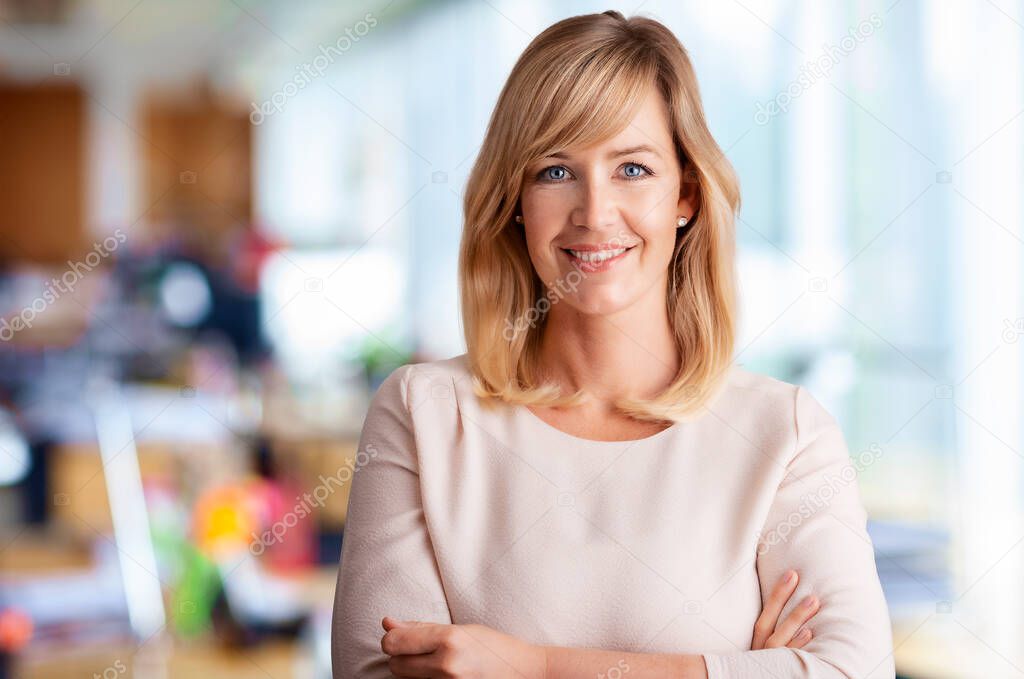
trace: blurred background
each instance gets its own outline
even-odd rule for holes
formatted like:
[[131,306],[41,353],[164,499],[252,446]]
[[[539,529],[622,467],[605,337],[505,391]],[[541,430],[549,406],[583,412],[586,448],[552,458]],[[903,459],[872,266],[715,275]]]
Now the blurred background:
[[670,2],[325,0],[1,0],[0,5],[0,633],[0,677],[328,677],[330,608],[359,431],[372,391],[396,365],[462,354],[456,275],[462,192],[498,92],[514,61],[532,37],[559,18],[611,8],[658,17],[686,44],[697,70],[711,129],[741,177],[744,204],[737,230],[743,300],[737,361],[746,368],[806,386],[841,421],[857,471],[894,631],[898,672],[905,677],[1021,676],[1024,632],[1021,387],[1024,82],[1024,0],[739,0]]

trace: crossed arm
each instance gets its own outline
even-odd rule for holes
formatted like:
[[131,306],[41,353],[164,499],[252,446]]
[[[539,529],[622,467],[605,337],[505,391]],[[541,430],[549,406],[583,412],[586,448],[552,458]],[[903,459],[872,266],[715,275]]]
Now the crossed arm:
[[[709,679],[703,656],[698,654],[650,654],[586,648],[572,648],[532,645],[484,626],[439,624],[416,621],[398,621],[386,616],[382,622],[385,633],[381,641],[382,651],[388,655],[388,668],[396,677],[486,677],[494,679],[563,679],[623,676],[627,672],[636,677],[676,677],[680,679]],[[783,647],[802,648],[811,638],[810,629],[804,625],[817,612],[820,602],[813,596],[808,597],[783,620],[778,620],[782,609],[795,591],[799,578],[795,571],[787,571],[766,602],[754,628],[752,649]]]

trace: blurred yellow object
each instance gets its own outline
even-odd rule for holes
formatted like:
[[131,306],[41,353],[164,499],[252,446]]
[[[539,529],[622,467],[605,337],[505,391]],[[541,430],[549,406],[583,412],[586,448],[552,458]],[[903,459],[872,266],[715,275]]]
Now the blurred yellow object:
[[262,512],[260,498],[249,483],[212,487],[200,495],[196,502],[193,514],[193,533],[195,542],[201,551],[215,560],[222,556],[247,549],[251,535],[260,529]]

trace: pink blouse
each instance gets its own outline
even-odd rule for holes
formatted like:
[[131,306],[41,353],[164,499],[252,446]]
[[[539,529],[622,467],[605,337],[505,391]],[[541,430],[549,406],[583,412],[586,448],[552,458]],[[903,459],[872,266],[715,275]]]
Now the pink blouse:
[[[840,426],[806,389],[733,366],[723,387],[698,417],[637,441],[589,441],[555,429],[524,407],[502,404],[487,410],[473,392],[465,354],[445,360],[402,366],[385,380],[373,399],[362,431],[352,484],[336,593],[332,640],[335,679],[390,677],[381,647],[381,617],[462,624],[479,623],[535,644],[624,650],[629,652],[703,654],[711,679],[894,678],[892,633],[856,480],[856,467],[870,452],[851,459]],[[811,592],[821,598],[820,610],[809,624],[815,635],[805,647],[750,650],[754,624],[771,589],[789,567],[802,578],[783,616]]]

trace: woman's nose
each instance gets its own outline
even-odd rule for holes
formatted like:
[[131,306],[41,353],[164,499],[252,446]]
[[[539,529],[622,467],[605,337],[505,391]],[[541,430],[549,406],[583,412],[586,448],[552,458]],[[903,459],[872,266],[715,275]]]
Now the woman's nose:
[[616,212],[614,195],[612,187],[600,179],[591,179],[583,184],[573,216],[574,225],[586,227],[590,229],[599,229],[614,225]]

